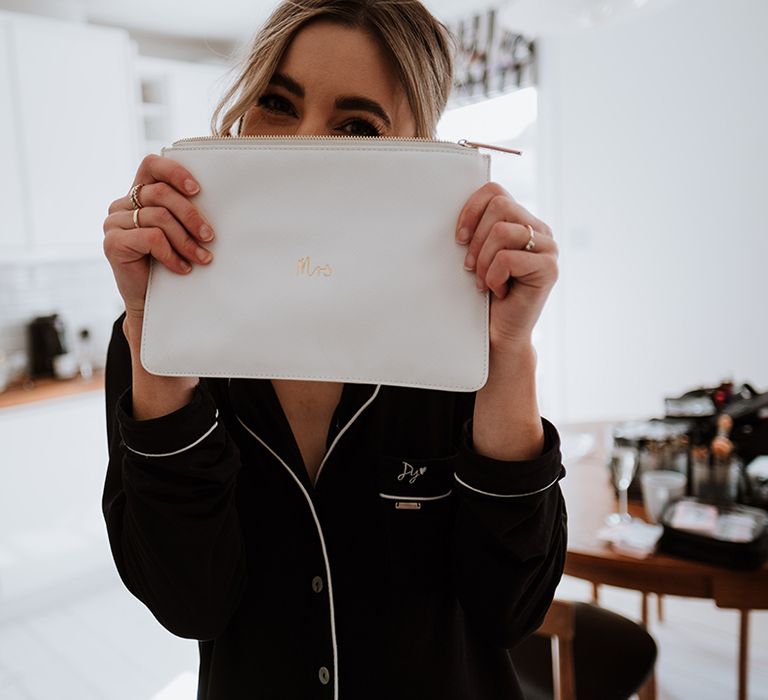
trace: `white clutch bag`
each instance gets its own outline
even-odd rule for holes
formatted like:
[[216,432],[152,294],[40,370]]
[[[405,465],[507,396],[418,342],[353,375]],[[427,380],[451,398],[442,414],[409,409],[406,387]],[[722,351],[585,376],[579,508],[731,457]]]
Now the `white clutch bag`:
[[153,262],[146,299],[141,354],[143,367],[157,375],[294,379],[379,384],[456,391],[476,391],[488,380],[488,295],[476,292],[474,274],[462,268],[466,249],[455,242],[457,218],[468,197],[489,180],[490,157],[474,147],[424,139],[332,137],[243,137],[182,139],[161,152],[185,166],[199,182],[202,190],[193,200],[214,228],[213,261],[208,266],[195,266],[189,275],[178,275]]

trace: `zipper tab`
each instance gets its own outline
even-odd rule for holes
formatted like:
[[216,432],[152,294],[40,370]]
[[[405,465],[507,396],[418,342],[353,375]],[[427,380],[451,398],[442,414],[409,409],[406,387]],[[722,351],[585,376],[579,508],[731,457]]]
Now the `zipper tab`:
[[469,141],[465,139],[460,139],[457,144],[465,147],[480,148],[488,149],[518,155],[522,155],[522,151],[515,149],[510,149],[494,145],[487,144]]

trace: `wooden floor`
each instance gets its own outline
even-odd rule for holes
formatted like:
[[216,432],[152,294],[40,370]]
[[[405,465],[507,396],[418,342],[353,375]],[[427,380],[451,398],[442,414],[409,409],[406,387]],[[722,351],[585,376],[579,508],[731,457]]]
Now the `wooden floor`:
[[[197,658],[196,643],[179,639],[164,631],[147,610],[128,593],[117,580],[113,580],[102,587],[50,609],[0,623],[0,697],[4,700],[191,700],[195,697]],[[650,628],[660,647],[658,674],[661,700],[728,700],[735,697],[738,617],[732,612],[717,609],[710,602],[666,597],[664,623]],[[750,694],[751,700],[768,700],[768,613],[753,613]],[[637,593],[602,587],[603,605],[637,620],[641,603]],[[587,600],[591,591],[584,582],[565,578],[558,592],[558,597]]]

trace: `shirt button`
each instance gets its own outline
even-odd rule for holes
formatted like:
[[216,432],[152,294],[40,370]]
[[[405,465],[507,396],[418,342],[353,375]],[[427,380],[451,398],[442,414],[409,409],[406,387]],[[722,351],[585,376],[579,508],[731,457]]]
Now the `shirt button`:
[[322,684],[326,685],[329,681],[330,676],[327,668],[323,666],[319,670],[319,678]]
[[312,579],[312,587],[313,591],[318,593],[323,590],[323,582],[321,576],[317,576]]

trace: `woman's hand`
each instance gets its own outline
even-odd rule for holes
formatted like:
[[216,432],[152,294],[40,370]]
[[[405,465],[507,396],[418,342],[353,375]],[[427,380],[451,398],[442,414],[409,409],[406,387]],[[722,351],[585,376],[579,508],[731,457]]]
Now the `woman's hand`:
[[142,206],[138,211],[139,228],[135,227],[133,206],[129,194],[112,202],[103,226],[105,236],[103,246],[105,254],[111,265],[118,289],[124,301],[127,318],[142,319],[148,279],[150,258],[154,258],[173,272],[184,275],[190,272],[192,263],[205,264],[210,262],[212,254],[201,245],[213,239],[214,233],[199,211],[188,199],[201,189],[190,173],[178,163],[168,158],[148,154],[140,164],[133,184],[143,184],[138,193],[138,199]]
[[[463,207],[457,222],[457,242],[468,246],[464,268],[475,272],[477,289],[482,292],[491,291],[490,329],[491,349],[498,352],[530,345],[533,328],[539,317],[548,296],[558,277],[558,249],[549,227],[517,203],[508,192],[497,183],[489,182],[472,194]],[[531,237],[527,224],[535,231],[535,246],[531,251],[524,250]]]

